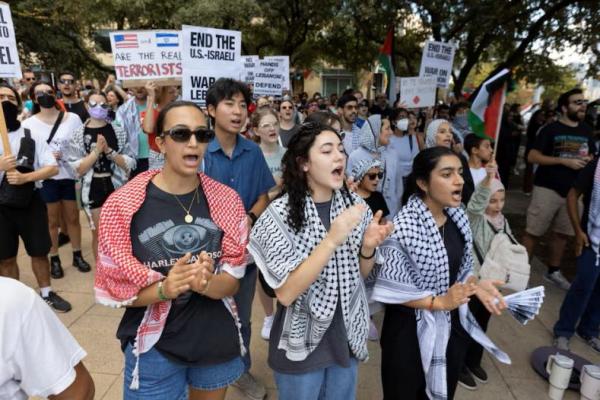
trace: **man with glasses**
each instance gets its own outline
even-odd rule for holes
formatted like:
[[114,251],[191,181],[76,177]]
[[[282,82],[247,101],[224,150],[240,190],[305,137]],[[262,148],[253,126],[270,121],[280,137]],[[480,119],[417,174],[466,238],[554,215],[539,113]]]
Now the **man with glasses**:
[[69,72],[63,72],[59,74],[58,88],[62,95],[62,101],[65,107],[66,111],[75,113],[79,116],[82,122],[85,122],[89,117],[84,101],[77,96],[76,85],[76,81],[73,73]]
[[355,96],[351,94],[344,94],[339,99],[337,103],[338,114],[340,115],[343,140],[343,144],[347,154],[351,154],[356,149],[360,146],[360,142],[361,130],[355,123],[357,119],[358,111],[358,102]]
[[560,264],[568,238],[574,236],[574,231],[569,219],[566,202],[567,195],[580,170],[591,160],[596,152],[596,148],[592,135],[592,128],[583,122],[587,105],[582,90],[575,88],[559,96],[557,109],[561,114],[558,121],[547,124],[540,130],[535,143],[528,156],[528,162],[539,165],[535,175],[531,202],[527,211],[526,231],[522,241],[531,256],[539,239],[551,227],[554,234],[549,244],[548,270],[544,277],[548,281],[565,290],[569,290],[570,284],[560,271]]

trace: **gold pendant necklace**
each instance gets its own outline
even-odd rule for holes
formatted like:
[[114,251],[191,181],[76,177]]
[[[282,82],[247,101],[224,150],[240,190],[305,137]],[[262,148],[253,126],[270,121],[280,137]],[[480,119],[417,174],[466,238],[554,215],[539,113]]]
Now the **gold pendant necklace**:
[[188,224],[193,222],[194,219],[190,212],[194,202],[198,195],[198,186],[197,188],[196,186],[194,195],[188,208],[186,209],[181,202],[177,196],[173,194],[178,203],[181,207],[186,213],[184,220]]

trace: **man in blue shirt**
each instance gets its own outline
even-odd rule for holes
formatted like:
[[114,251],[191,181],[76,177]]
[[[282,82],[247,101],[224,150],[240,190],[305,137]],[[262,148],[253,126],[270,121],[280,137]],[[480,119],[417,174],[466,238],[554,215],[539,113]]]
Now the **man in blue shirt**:
[[[243,202],[247,215],[248,230],[268,205],[268,190],[275,186],[275,182],[269,169],[260,147],[239,134],[246,121],[248,115],[247,106],[251,100],[249,90],[244,83],[230,79],[221,78],[208,91],[206,100],[207,108],[213,124],[216,136],[209,144],[204,157],[204,174],[236,190]],[[235,297],[242,326],[242,336],[248,353],[244,357],[246,372],[234,385],[238,387],[251,399],[261,400],[267,395],[264,386],[249,373],[251,362],[250,356],[251,316],[252,305],[256,283],[257,271],[255,263],[249,263],[246,268],[246,273],[240,282],[240,287]]]

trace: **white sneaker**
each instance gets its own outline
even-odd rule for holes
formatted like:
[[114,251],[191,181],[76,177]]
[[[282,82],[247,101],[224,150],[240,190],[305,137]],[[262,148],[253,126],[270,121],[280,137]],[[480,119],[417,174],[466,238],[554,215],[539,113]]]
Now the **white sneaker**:
[[370,320],[370,324],[369,328],[368,339],[371,341],[375,341],[379,340],[379,334],[377,328],[374,323],[373,320]]
[[553,342],[553,346],[561,350],[566,351],[570,351],[569,344],[569,339],[565,337],[559,336],[555,337]]
[[265,340],[269,340],[270,336],[270,333],[273,323],[274,316],[272,315],[270,316],[266,316],[263,321],[263,325],[261,331],[261,337]]
[[569,290],[569,289],[571,285],[570,283],[559,270],[552,273],[545,273],[544,275],[544,279],[554,284],[558,287],[564,290]]
[[231,385],[236,387],[242,391],[249,399],[256,400],[262,400],[267,396],[266,390],[263,384],[256,380],[250,373],[246,372],[235,382]]

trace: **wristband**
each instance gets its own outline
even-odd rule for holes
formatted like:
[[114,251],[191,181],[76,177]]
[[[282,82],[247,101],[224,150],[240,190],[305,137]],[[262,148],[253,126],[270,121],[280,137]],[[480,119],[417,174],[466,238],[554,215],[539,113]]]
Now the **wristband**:
[[375,256],[376,252],[377,249],[375,248],[370,256],[366,256],[362,254],[362,248],[359,252],[360,259],[361,258],[362,258],[366,260],[372,259]]
[[433,295],[431,299],[431,301],[428,308],[429,311],[433,311],[434,302],[436,298],[437,297]]
[[166,301],[171,300],[170,298],[166,297],[163,291],[163,285],[164,281],[160,281],[158,285],[158,296],[161,301]]
[[111,149],[111,151],[107,153],[106,152],[106,156],[109,160],[113,161],[116,155],[116,154],[115,150]]

